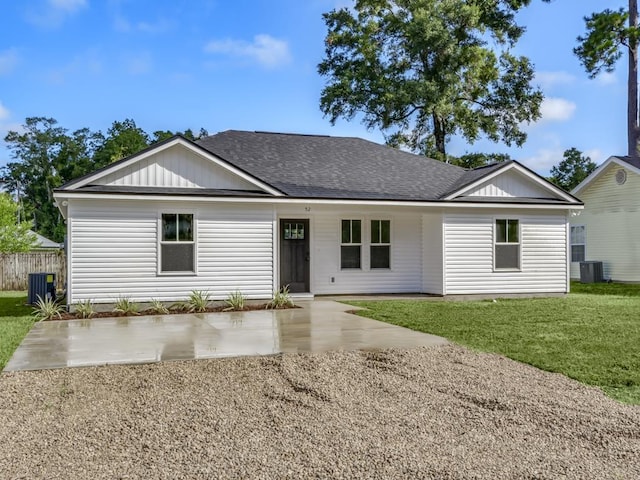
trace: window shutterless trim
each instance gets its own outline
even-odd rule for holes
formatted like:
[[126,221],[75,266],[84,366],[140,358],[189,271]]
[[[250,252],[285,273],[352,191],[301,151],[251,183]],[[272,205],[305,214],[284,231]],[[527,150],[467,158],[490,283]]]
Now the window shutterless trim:
[[[522,231],[520,218],[508,217],[493,217],[493,272],[511,272],[522,271]],[[517,246],[518,250],[517,256],[518,262],[517,267],[496,267],[497,254],[496,247],[500,246]],[[509,222],[515,222],[518,224],[518,228],[517,233],[518,241],[516,242],[509,241]],[[498,242],[498,221],[505,221],[505,242]]]
[[[193,211],[180,211],[180,209],[169,211],[160,211],[158,216],[157,227],[157,276],[197,276],[197,244],[196,240],[197,236],[197,221],[196,216]],[[191,245],[193,262],[191,270],[162,270],[162,263],[163,245]],[[163,240],[163,215],[176,215],[176,240]],[[191,240],[178,240],[179,234],[179,215],[191,215]]]
[[[570,225],[570,252],[569,250],[570,258],[570,263],[578,263],[582,261],[585,261],[586,257],[586,225],[582,224],[577,225]],[[573,260],[573,250],[574,246],[583,246],[583,256],[582,260]],[[582,243],[574,242],[574,229],[578,228],[582,228],[583,241]]]
[[[369,223],[370,229],[369,236],[370,240],[369,249],[369,270],[391,270],[391,220],[387,218],[383,218],[381,219],[370,219]],[[382,267],[373,267],[373,255],[374,247],[387,247],[388,251],[388,266]],[[387,222],[389,226],[388,232],[389,238],[389,242],[382,242],[383,238],[383,231],[382,226],[383,222]],[[378,237],[376,242],[373,237],[374,227],[374,222],[378,222]]]
[[[363,258],[362,251],[363,243],[362,241],[364,232],[363,228],[364,222],[361,218],[344,218],[340,220],[340,255],[339,259],[341,271],[362,270],[362,262]],[[359,267],[343,267],[343,247],[359,247]],[[353,242],[353,222],[360,222],[360,242]],[[349,222],[349,242],[343,242],[343,222]]]

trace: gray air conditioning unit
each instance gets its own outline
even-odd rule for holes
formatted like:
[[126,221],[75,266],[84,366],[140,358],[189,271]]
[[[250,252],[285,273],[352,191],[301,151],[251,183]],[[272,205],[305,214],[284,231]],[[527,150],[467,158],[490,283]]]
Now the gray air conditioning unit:
[[28,299],[27,303],[34,306],[38,301],[39,298],[43,299],[56,300],[56,287],[55,283],[56,275],[55,273],[42,272],[44,273],[30,273],[28,276]]
[[580,283],[596,283],[604,281],[603,272],[603,265],[602,261],[584,261],[580,263]]

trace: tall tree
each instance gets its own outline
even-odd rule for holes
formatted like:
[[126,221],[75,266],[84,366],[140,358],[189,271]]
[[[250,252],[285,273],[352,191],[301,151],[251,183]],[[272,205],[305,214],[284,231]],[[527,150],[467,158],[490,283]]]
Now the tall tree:
[[449,163],[465,168],[470,169],[485,166],[510,160],[511,159],[508,154],[498,153],[467,153],[459,157],[448,157]]
[[627,133],[628,139],[628,156],[638,157],[638,142],[640,138],[640,130],[638,114],[638,40],[640,33],[638,26],[638,0],[629,0],[628,10],[621,9],[617,10],[606,9],[602,12],[593,14],[585,19],[587,31],[586,35],[578,37],[579,46],[574,48],[574,52],[579,58],[590,78],[594,78],[603,71],[613,72],[618,61],[626,50],[628,54]]
[[29,251],[35,245],[35,238],[29,231],[31,227],[31,222],[25,221],[21,221],[18,217],[18,206],[13,200],[8,193],[0,193],[0,254]]
[[7,191],[16,193],[22,200],[25,207],[26,218],[32,220],[34,227],[39,233],[60,242],[64,234],[64,230],[60,213],[53,203],[53,190],[63,183],[58,171],[64,147],[69,140],[65,129],[57,125],[56,119],[41,117],[26,118],[23,132],[10,131],[4,138],[14,161],[7,164],[2,170],[0,180]]
[[563,159],[557,166],[553,166],[550,172],[552,176],[548,179],[557,185],[567,191],[571,191],[578,185],[591,173],[598,167],[588,156],[584,156],[580,150],[572,148],[565,151],[563,155]]
[[446,160],[446,143],[453,134],[460,134],[471,143],[483,135],[495,142],[501,141],[509,145],[523,145],[527,135],[520,127],[522,123],[539,119],[542,93],[530,84],[535,73],[527,57],[513,55],[510,51],[525,30],[515,22],[515,15],[519,9],[529,4],[531,0],[357,0],[353,12],[345,8],[331,11],[323,15],[328,31],[325,41],[325,57],[318,67],[319,73],[328,79],[321,95],[320,108],[333,124],[341,117],[350,120],[360,113],[367,128],[380,128],[389,143]]
[[200,139],[209,135],[208,131],[202,127],[198,133],[194,133],[191,129],[187,129],[181,132],[179,131],[174,132],[170,130],[161,130],[153,132],[151,143],[156,143],[170,138],[175,135],[180,135],[192,141],[196,141]]
[[104,166],[126,157],[132,155],[149,146],[150,142],[149,135],[142,129],[138,127],[133,119],[126,119],[123,121],[115,121],[107,131],[107,134],[102,143],[96,150],[94,157],[94,163],[98,166]]

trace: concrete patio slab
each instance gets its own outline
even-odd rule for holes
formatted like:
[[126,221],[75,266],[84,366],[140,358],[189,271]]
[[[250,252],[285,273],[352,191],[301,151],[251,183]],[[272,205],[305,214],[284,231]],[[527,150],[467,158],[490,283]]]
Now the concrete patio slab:
[[108,318],[38,322],[30,331],[5,367],[4,371],[34,370],[80,366],[93,366],[109,364],[129,364],[236,356],[270,355],[280,353],[412,347],[447,344],[446,339],[346,313],[355,308],[332,300],[300,301],[298,309],[218,313]]

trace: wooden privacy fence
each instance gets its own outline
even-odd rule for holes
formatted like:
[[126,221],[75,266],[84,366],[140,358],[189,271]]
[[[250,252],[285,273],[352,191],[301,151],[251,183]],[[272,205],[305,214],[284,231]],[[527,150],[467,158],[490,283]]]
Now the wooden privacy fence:
[[56,274],[56,285],[58,289],[63,289],[66,281],[66,260],[63,250],[57,250],[53,251],[36,251],[24,253],[0,254],[0,290],[28,290],[28,273],[51,272]]

